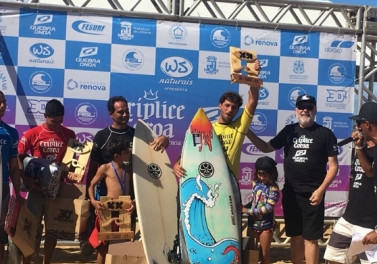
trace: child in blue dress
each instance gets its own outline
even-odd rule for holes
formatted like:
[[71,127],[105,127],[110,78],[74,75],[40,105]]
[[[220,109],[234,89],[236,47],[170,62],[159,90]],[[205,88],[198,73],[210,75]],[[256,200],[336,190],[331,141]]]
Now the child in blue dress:
[[280,193],[277,183],[278,174],[277,170],[276,163],[273,159],[267,156],[257,158],[255,165],[255,170],[254,179],[252,183],[252,192],[247,205],[242,207],[242,213],[247,214],[248,216],[248,236],[256,238],[256,241],[260,243],[261,259],[261,263],[264,264],[270,263],[270,246],[272,241],[274,225],[274,208],[279,198]]

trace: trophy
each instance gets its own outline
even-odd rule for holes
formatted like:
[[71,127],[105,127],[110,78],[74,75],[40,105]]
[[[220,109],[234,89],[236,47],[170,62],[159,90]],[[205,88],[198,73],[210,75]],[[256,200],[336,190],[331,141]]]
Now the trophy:
[[[242,50],[236,47],[230,47],[230,54],[231,76],[231,83],[238,83],[247,84],[253,87],[258,88],[262,86],[263,82],[262,80],[258,78],[259,70],[257,71],[254,66],[257,59],[257,55],[255,51]],[[248,75],[243,75],[244,72]]]

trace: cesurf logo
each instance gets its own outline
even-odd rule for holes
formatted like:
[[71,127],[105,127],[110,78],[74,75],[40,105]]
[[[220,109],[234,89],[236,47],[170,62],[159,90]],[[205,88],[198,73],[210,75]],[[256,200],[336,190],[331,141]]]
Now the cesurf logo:
[[213,45],[218,48],[223,48],[228,46],[231,40],[231,36],[228,30],[222,27],[217,27],[211,31],[211,40]]
[[86,102],[82,103],[81,103],[76,107],[75,112],[76,120],[81,124],[85,125],[89,125],[93,123],[96,119],[98,115],[97,110],[93,104]]
[[330,81],[335,84],[338,84],[344,81],[346,77],[347,70],[346,69],[342,64],[338,63],[331,65],[329,69],[328,76]]
[[35,92],[39,94],[42,94],[47,92],[51,89],[52,85],[52,78],[47,72],[43,71],[39,71],[32,73],[29,79],[29,84],[31,89]]
[[96,24],[86,21],[83,20],[79,20],[72,23],[72,28],[77,32],[85,34],[96,35],[102,35],[106,27],[105,25],[101,24]]
[[299,87],[295,87],[291,89],[288,94],[288,100],[291,106],[295,107],[296,103],[297,97],[301,95],[306,94],[306,92],[303,88]]
[[256,112],[254,115],[253,119],[252,124],[251,123],[253,129],[256,133],[260,133],[264,131],[267,127],[267,119],[266,115],[261,112]]
[[136,70],[141,69],[144,63],[144,56],[141,51],[135,50],[129,50],[125,52],[123,56],[123,60],[124,66],[128,69],[132,70]]
[[193,66],[191,62],[187,59],[182,57],[176,56],[172,56],[174,57],[169,57],[163,60],[160,65],[161,70],[167,75],[173,77],[180,78],[184,77],[188,75],[192,72],[193,68]]

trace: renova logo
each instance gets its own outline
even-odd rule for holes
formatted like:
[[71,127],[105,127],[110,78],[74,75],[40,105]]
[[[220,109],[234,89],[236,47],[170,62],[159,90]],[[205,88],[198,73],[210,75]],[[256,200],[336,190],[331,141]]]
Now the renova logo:
[[36,43],[31,46],[30,46],[29,50],[32,55],[38,58],[47,58],[53,55],[54,54],[54,50],[53,47],[46,43]]
[[52,79],[50,75],[46,72],[44,71],[39,71],[32,73],[29,79],[29,85],[32,90],[37,93],[42,94],[47,92],[51,89],[52,85]]
[[91,104],[87,102],[85,102],[78,105],[75,110],[75,115],[78,122],[84,125],[88,125],[93,123],[96,119],[98,114],[97,113],[97,109]]
[[329,80],[333,83],[338,84],[344,81],[346,77],[346,68],[341,64],[337,63],[330,66],[328,76],[329,76]]
[[172,56],[174,57],[169,57],[163,60],[160,65],[161,70],[167,75],[172,77],[176,77],[179,78],[184,77],[188,75],[192,72],[193,68],[193,66],[191,62],[185,58],[176,56]]
[[90,22],[82,20],[79,20],[72,23],[72,28],[76,31],[80,33],[88,34],[93,35],[99,35],[103,34],[103,32],[106,26],[102,24],[94,24]]
[[78,84],[77,81],[73,80],[74,79],[69,79],[67,82],[67,89],[69,90],[73,90],[78,88]]

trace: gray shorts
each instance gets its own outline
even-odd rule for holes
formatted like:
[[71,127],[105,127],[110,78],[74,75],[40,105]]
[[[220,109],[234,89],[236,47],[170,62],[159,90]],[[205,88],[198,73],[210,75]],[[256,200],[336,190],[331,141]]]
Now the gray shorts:
[[372,263],[368,259],[364,251],[359,254],[352,254],[354,244],[352,244],[352,236],[355,236],[356,233],[358,237],[363,237],[373,229],[366,228],[351,224],[342,217],[337,221],[337,222],[333,230],[324,255],[324,259],[331,261],[342,263],[352,263],[359,257],[361,263]]

